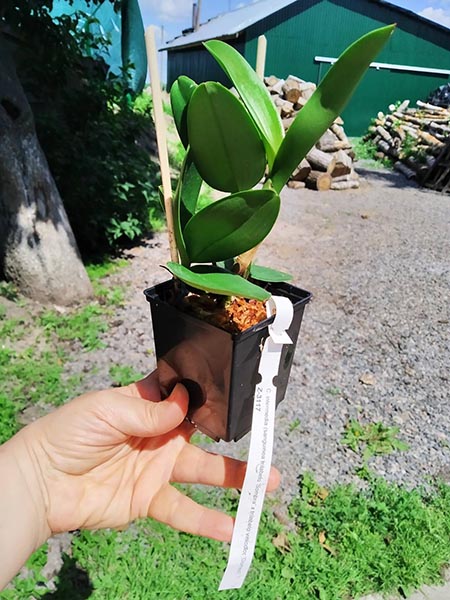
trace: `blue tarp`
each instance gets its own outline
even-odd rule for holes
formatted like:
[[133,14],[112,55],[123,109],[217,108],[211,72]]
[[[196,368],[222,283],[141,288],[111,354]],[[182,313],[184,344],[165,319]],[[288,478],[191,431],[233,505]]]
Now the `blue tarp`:
[[96,34],[100,34],[111,42],[107,53],[100,53],[115,74],[119,74],[122,67],[132,63],[134,67],[131,71],[131,87],[134,92],[140,92],[145,84],[147,65],[143,23],[138,0],[122,0],[120,12],[115,12],[112,4],[109,0],[105,0],[99,5],[90,4],[84,0],[75,0],[71,3],[67,0],[54,0],[52,16],[71,15],[77,11],[81,11],[96,19],[99,23],[89,23],[90,30]]

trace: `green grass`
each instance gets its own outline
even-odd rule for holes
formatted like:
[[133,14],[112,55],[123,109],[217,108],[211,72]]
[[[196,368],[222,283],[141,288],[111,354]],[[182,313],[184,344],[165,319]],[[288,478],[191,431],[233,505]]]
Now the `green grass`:
[[107,331],[108,327],[105,317],[105,309],[98,305],[94,304],[89,304],[79,310],[65,314],[61,314],[54,311],[47,311],[39,317],[39,323],[48,337],[54,335],[62,341],[77,341],[81,343],[84,349],[88,350],[104,347],[104,343],[100,339],[101,334]]
[[0,295],[8,300],[12,301],[16,301],[19,297],[17,290],[13,284],[9,282],[4,281],[0,281]]
[[9,396],[4,393],[0,393],[0,444],[4,443],[16,433],[19,427],[16,417],[17,413],[17,404],[10,400]]
[[65,355],[60,351],[41,351],[31,347],[21,352],[2,346],[0,350],[0,378],[2,385],[0,396],[0,443],[6,442],[19,428],[17,418],[20,412],[28,406],[38,403],[59,405],[75,394],[79,386],[80,381],[79,377],[74,376],[67,378],[63,377]]
[[2,383],[1,393],[3,400],[0,404],[3,408],[0,411],[0,440],[4,441],[10,437],[10,423],[12,411],[16,414],[27,406],[41,402],[56,405],[60,405],[77,391],[80,381],[78,376],[63,378],[64,364],[67,359],[66,355],[60,350],[52,350],[41,351],[31,347],[21,352],[0,346],[0,379]]
[[11,340],[19,340],[25,335],[26,331],[26,324],[24,319],[20,318],[16,318],[6,319],[6,313],[4,307],[0,306],[0,339],[4,340],[7,338]]
[[126,266],[129,262],[125,259],[113,259],[109,257],[103,257],[102,259],[96,262],[91,262],[85,265],[86,270],[91,281],[98,281],[98,280],[115,273],[120,269]]
[[132,366],[124,365],[112,365],[109,370],[109,374],[111,378],[113,386],[125,386],[130,384],[143,378],[144,376],[143,374],[135,370]]
[[[20,318],[8,318],[8,310],[0,304],[0,334],[2,342],[0,346],[0,381],[2,382],[0,392],[0,443],[6,442],[20,427],[18,419],[21,411],[35,404],[53,405],[58,406],[79,393],[82,375],[66,376],[64,372],[67,361],[72,358],[68,346],[76,339],[86,351],[101,347],[100,334],[107,330],[106,309],[95,304],[91,304],[63,315],[52,311],[47,311],[37,316],[28,313],[25,302],[24,309],[24,316]],[[24,339],[25,334],[31,332],[35,334],[28,347],[18,346],[17,342]]]
[[[375,479],[364,491],[348,485],[339,485],[325,491],[308,475],[304,474],[298,495],[289,507],[293,526],[287,531],[268,511],[263,515],[254,561],[242,590],[216,592],[227,561],[228,545],[180,533],[150,520],[137,522],[125,531],[82,532],[75,535],[72,545],[72,560],[66,559],[67,568],[57,582],[58,598],[66,600],[78,600],[87,596],[77,595],[70,586],[69,567],[83,575],[92,592],[91,600],[146,600],[150,598],[169,598],[173,600],[246,599],[347,600],[376,592],[405,594],[425,583],[438,583],[440,570],[450,561],[450,487],[438,484],[429,492],[410,490]],[[192,488],[189,493],[198,501],[233,513],[236,509],[236,493],[207,492]],[[26,586],[37,598],[45,596],[46,590],[17,579],[17,587]],[[5,592],[0,598],[7,600],[25,600],[28,596]],[[41,579],[36,569],[31,578],[36,583]]]

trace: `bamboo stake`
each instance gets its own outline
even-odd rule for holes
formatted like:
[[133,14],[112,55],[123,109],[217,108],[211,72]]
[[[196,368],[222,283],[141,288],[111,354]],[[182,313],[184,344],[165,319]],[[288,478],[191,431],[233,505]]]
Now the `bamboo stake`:
[[166,126],[163,109],[160,80],[157,61],[157,53],[155,37],[155,26],[149,26],[146,30],[145,34],[147,54],[151,84],[153,109],[161,174],[164,202],[167,224],[171,261],[179,263],[174,227],[171,181],[166,136]]
[[255,70],[260,79],[263,80],[264,78],[265,64],[266,60],[267,40],[264,35],[260,35],[258,38],[257,53],[256,64],[256,68]]

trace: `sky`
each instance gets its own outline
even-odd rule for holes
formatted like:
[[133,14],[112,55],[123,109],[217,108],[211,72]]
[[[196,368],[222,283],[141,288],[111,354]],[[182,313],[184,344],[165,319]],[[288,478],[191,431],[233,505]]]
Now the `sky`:
[[[149,25],[154,25],[158,27],[160,40],[168,41],[181,34],[182,30],[188,28],[192,25],[192,10],[193,0],[139,0],[145,28]],[[443,25],[450,27],[450,0],[389,0],[391,3],[413,11],[424,17],[438,22]],[[252,3],[252,0],[201,0],[200,22],[204,22],[217,15]]]

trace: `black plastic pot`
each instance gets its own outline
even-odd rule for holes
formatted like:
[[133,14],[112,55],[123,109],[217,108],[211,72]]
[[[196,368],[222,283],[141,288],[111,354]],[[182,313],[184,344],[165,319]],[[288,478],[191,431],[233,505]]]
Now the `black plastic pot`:
[[[239,439],[250,430],[251,424],[255,387],[259,379],[258,368],[263,344],[268,335],[268,326],[274,318],[267,319],[239,334],[233,334],[183,312],[168,302],[173,296],[173,279],[143,291],[151,307],[154,336],[160,383],[163,392],[168,394],[177,382],[181,382],[188,388],[190,400],[188,416],[198,429],[214,439],[227,441]],[[311,298],[310,293],[288,284],[271,284],[268,289],[272,294],[288,297],[294,305],[294,318],[288,333],[294,344],[283,347],[277,383],[277,405],[284,398],[298,336],[305,306]]]

